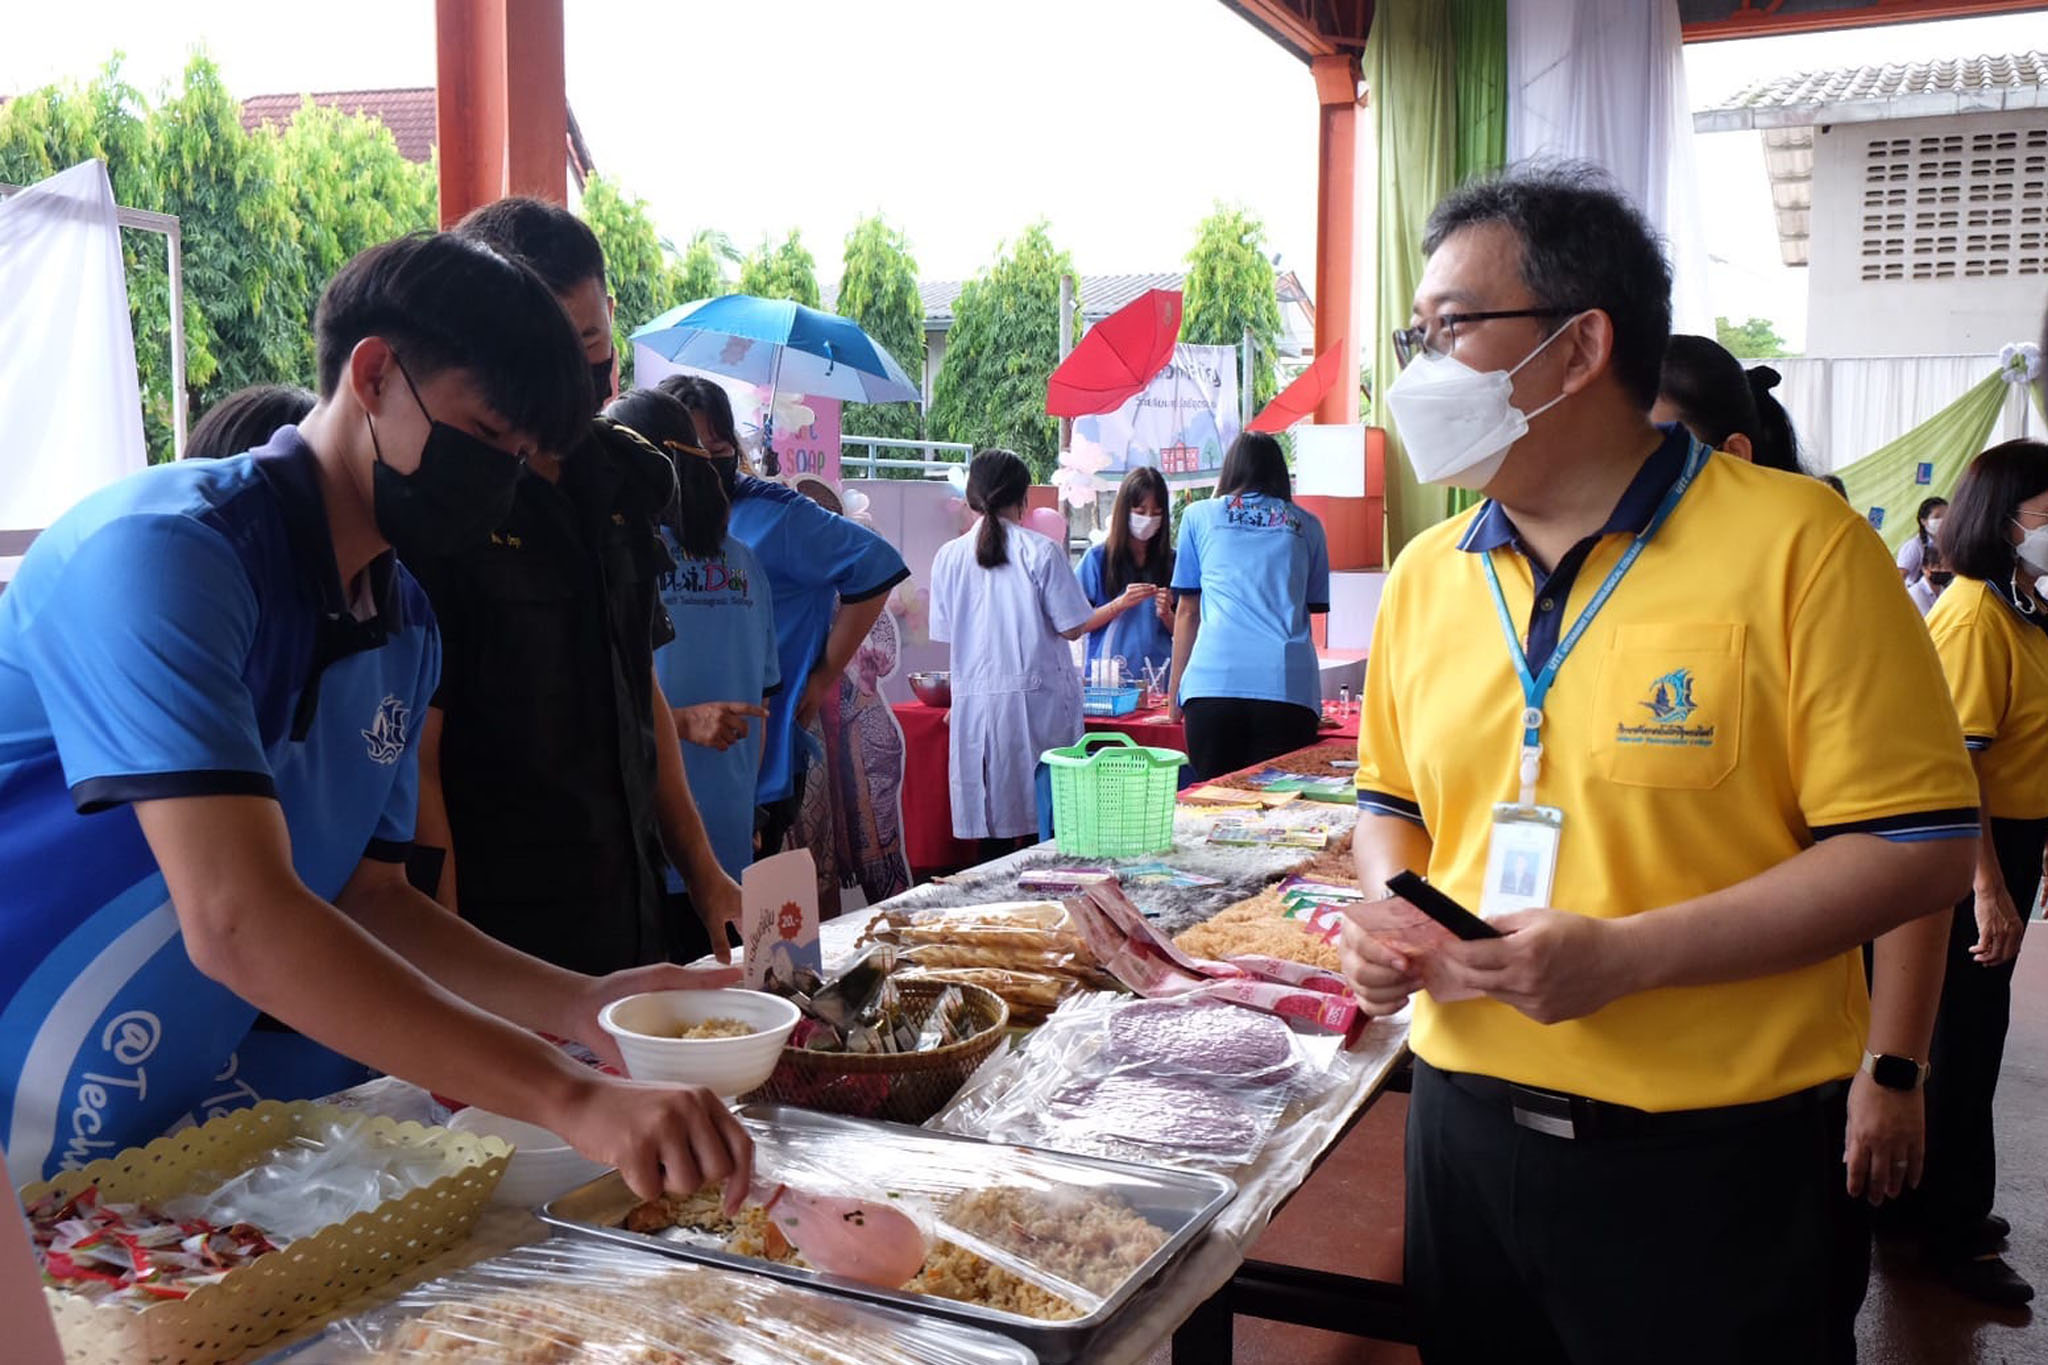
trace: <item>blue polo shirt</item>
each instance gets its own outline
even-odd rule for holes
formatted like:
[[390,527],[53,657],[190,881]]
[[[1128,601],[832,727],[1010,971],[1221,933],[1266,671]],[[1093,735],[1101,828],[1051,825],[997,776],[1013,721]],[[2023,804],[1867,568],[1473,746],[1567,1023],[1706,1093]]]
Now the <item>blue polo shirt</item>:
[[[152,467],[86,498],[35,541],[0,602],[0,938],[0,1139],[19,1178],[46,1176],[145,1142],[177,1124],[266,1098],[303,1098],[331,1083],[333,1055],[302,1040],[308,1069],[277,1065],[276,1034],[248,1041],[259,1011],[192,967],[162,878],[129,805],[138,800],[229,794],[275,798],[287,821],[295,870],[312,893],[332,900],[364,858],[403,862],[413,835],[417,792],[416,729],[439,676],[439,644],[425,595],[388,553],[370,567],[368,595],[352,605],[339,582],[312,451],[290,426],[259,450],[229,459]],[[242,1054],[268,1059],[259,1081]]]
[[[1166,668],[1172,664],[1173,630],[1160,622],[1155,605],[1148,601],[1123,613],[1104,627],[1087,635],[1085,659],[1091,664],[1100,658],[1122,658],[1126,666],[1126,678],[1143,682],[1143,667],[1147,662]],[[1106,546],[1096,544],[1086,552],[1077,570],[1077,576],[1090,605],[1100,608],[1112,600],[1107,588]]]
[[772,594],[782,687],[772,701],[757,798],[763,804],[789,796],[793,790],[795,713],[813,669],[822,661],[837,605],[865,601],[886,593],[910,575],[899,553],[876,533],[828,510],[782,484],[742,475],[736,484],[728,533],[748,547],[765,570]]
[[[673,708],[718,701],[750,702],[773,698],[780,680],[774,613],[767,580],[752,552],[729,534],[719,557],[701,560],[687,557],[666,526],[660,533],[676,564],[660,578],[659,596],[674,626],[675,638],[654,652],[654,664],[664,696]],[[766,722],[750,721],[747,738],[722,751],[683,741],[682,750],[688,783],[721,868],[736,881],[752,861],[755,802]],[[673,866],[667,873],[671,894],[686,889]]]
[[1328,610],[1330,594],[1327,546],[1320,520],[1291,501],[1251,492],[1215,497],[1192,504],[1183,511],[1172,585],[1176,591],[1201,593],[1200,629],[1184,677],[1176,681],[1180,700],[1235,698],[1290,703],[1320,712],[1320,674],[1308,617]]

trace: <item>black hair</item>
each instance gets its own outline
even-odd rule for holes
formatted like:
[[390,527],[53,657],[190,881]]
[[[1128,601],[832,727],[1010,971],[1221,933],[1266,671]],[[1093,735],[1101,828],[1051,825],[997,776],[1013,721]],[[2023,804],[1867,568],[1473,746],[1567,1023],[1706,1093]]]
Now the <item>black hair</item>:
[[1926,538],[1925,523],[1931,511],[1949,506],[1948,499],[1938,496],[1931,496],[1922,500],[1915,512],[1915,528],[1924,542]]
[[594,278],[603,283],[607,265],[598,238],[588,224],[564,207],[535,198],[518,196],[503,198],[470,211],[451,231],[526,263],[558,296]]
[[1706,445],[1723,450],[1730,435],[1741,434],[1754,440],[1759,425],[1752,390],[1739,360],[1712,338],[1688,334],[1674,334],[1667,343],[1660,372],[1659,397],[1675,409],[1681,422]]
[[1831,473],[1814,476],[1846,501],[1850,498],[1843,480],[1836,475]]
[[1587,162],[1521,162],[1493,175],[1467,182],[1440,201],[1428,217],[1422,246],[1430,255],[1454,232],[1493,223],[1506,227],[1520,242],[1519,275],[1538,305],[1565,313],[1599,309],[1611,319],[1614,336],[1611,369],[1627,393],[1645,412],[1656,402],[1660,370],[1671,328],[1671,273],[1652,226],[1603,171]]
[[682,374],[670,374],[657,383],[658,390],[675,398],[687,409],[706,418],[715,433],[741,457],[742,469],[746,463],[729,395],[721,385],[704,377]]
[[721,554],[727,531],[730,507],[716,468],[699,445],[689,410],[676,398],[657,389],[640,388],[621,397],[606,407],[604,416],[639,435],[660,451],[676,472],[677,491],[661,515],[685,555],[695,559],[709,559]]
[[409,235],[363,251],[342,268],[323,290],[314,321],[319,395],[334,395],[351,352],[366,337],[380,336],[404,362],[411,380],[421,383],[449,369],[468,372],[494,414],[550,452],[570,451],[586,435],[593,405],[589,367],[575,329],[544,281],[530,269],[473,240],[445,233]]
[[1234,440],[1223,461],[1215,491],[1217,497],[1245,492],[1292,501],[1292,486],[1284,452],[1278,441],[1270,434],[1244,431]]
[[1989,582],[2004,582],[2013,571],[2016,561],[2014,545],[2009,533],[2018,505],[2048,491],[2048,444],[2031,440],[2010,440],[1982,452],[1968,464],[1956,486],[1938,538],[1943,566],[1957,574]]
[[317,403],[315,394],[297,385],[269,384],[244,387],[215,403],[189,432],[182,459],[215,459],[234,455],[264,445],[278,429],[302,421]]
[[1753,464],[1793,473],[1805,473],[1796,435],[1787,410],[1770,394],[1783,379],[1776,369],[1766,365],[1755,365],[1745,372],[1759,423],[1751,435]]
[[[1127,473],[1117,493],[1104,546],[1104,590],[1113,599],[1133,582],[1145,582],[1164,587],[1171,584],[1174,553],[1170,527],[1172,502],[1166,479],[1155,467],[1139,466]],[[1128,518],[1134,507],[1148,495],[1159,503],[1163,520],[1161,528],[1150,543],[1147,562],[1140,567],[1133,551],[1134,538],[1128,530]]]
[[997,448],[982,451],[974,456],[969,467],[966,496],[969,507],[983,517],[976,545],[976,560],[983,568],[995,568],[1007,563],[1007,530],[1002,513],[1026,502],[1030,485],[1029,469],[1021,458],[1009,450]]

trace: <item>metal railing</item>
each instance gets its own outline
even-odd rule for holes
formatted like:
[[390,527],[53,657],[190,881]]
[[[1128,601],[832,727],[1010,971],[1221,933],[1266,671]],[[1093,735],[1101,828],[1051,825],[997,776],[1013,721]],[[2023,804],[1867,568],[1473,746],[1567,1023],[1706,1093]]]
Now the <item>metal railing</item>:
[[[841,469],[843,478],[915,477],[929,479],[945,479],[953,469],[963,467],[972,457],[973,447],[966,443],[841,435]],[[921,459],[879,452],[921,452]]]

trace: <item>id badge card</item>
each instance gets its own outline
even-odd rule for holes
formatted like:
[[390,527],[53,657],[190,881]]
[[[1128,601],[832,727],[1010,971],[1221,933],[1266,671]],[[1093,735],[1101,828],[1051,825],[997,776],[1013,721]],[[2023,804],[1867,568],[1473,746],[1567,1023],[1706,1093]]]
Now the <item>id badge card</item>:
[[1502,803],[1495,806],[1488,849],[1484,886],[1478,913],[1486,920],[1513,911],[1550,905],[1558,859],[1563,811],[1553,807]]

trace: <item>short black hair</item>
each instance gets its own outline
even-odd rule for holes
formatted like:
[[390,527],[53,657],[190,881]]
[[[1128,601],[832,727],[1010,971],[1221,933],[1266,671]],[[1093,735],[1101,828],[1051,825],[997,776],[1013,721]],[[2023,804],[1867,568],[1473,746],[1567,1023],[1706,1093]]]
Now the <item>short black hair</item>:
[[1982,452],[1967,465],[1955,488],[1938,537],[1942,563],[1954,573],[1989,582],[2004,582],[2015,569],[2015,547],[2009,533],[2017,506],[2048,491],[2048,444],[2031,440],[2011,440]]
[[729,503],[716,469],[700,448],[690,412],[673,396],[656,389],[638,388],[609,404],[603,415],[645,439],[665,456],[676,474],[677,492],[661,516],[685,554],[699,560],[712,558],[721,553],[729,522]]
[[564,207],[531,197],[516,196],[503,198],[474,209],[457,223],[452,231],[526,263],[558,296],[594,278],[603,284],[607,267],[599,240],[588,224]]
[[[743,451],[729,394],[719,383],[700,376],[677,373],[665,377],[657,383],[658,390],[675,398],[688,410],[705,417],[714,431],[739,455]],[[768,471],[771,476],[778,471],[772,468]]]
[[1661,366],[1671,330],[1671,272],[1652,226],[1600,168],[1584,162],[1520,162],[1496,174],[1468,182],[1442,199],[1428,217],[1422,245],[1426,255],[1434,252],[1452,232],[1496,223],[1510,230],[1521,244],[1520,277],[1538,304],[1547,308],[1605,311],[1615,332],[1611,367],[1626,391],[1646,413],[1656,400]]
[[301,422],[316,405],[316,395],[298,385],[268,384],[245,387],[214,404],[189,432],[182,459],[217,459],[239,454],[266,444],[278,429]]
[[1214,495],[1221,497],[1244,492],[1250,492],[1292,501],[1292,486],[1284,452],[1278,441],[1270,434],[1255,432],[1241,432],[1224,457]]
[[377,335],[393,348],[416,383],[453,368],[469,372],[495,414],[551,452],[571,451],[586,433],[593,405],[589,366],[576,331],[550,289],[534,271],[473,240],[441,233],[410,235],[364,250],[334,275],[321,296],[314,321],[319,395],[330,398],[338,388],[349,356],[362,339]]

